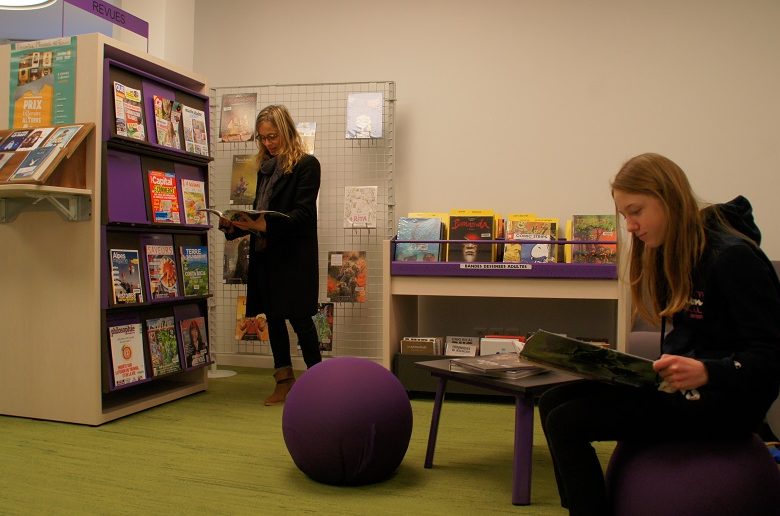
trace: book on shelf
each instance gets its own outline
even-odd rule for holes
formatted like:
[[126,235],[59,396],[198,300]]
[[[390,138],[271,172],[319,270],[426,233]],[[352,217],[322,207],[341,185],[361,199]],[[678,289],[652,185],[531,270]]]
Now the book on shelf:
[[30,151],[23,159],[12,174],[8,177],[8,181],[39,181],[43,176],[62,151],[62,148],[58,146],[40,147]]
[[[399,217],[397,236],[398,240],[439,240],[443,239],[444,226],[441,219],[437,217]],[[414,261],[437,262],[441,260],[441,252],[443,245],[439,243],[422,242],[418,243],[413,242],[403,243],[396,244],[394,260],[399,261]]]
[[184,218],[186,224],[203,225],[207,224],[207,216],[202,210],[206,208],[205,182],[200,180],[195,180],[183,178],[181,180],[182,199],[184,206]]
[[345,186],[344,195],[344,228],[376,228],[377,220],[378,196],[378,186]]
[[365,251],[328,251],[327,281],[327,296],[331,302],[351,302],[363,303],[367,301],[367,264]]
[[540,374],[546,372],[546,369],[537,365],[524,360],[519,356],[517,352],[509,352],[490,356],[462,357],[450,359],[450,370],[497,377],[508,379],[517,379]]
[[205,118],[205,112],[189,106],[183,105],[183,110],[182,119],[184,131],[185,151],[193,153],[208,156],[208,133]]
[[538,240],[540,243],[512,243],[508,242],[504,244],[503,262],[540,263],[555,262],[557,258],[557,247],[549,241],[557,240],[558,230],[558,223],[556,219],[548,218],[542,219],[525,215],[508,215],[506,225],[505,240]]
[[349,93],[347,97],[346,120],[346,133],[345,137],[348,139],[358,139],[379,138],[383,138],[383,119],[384,97],[383,92],[364,92],[362,93]]
[[481,240],[493,240],[495,236],[495,213],[491,210],[471,210],[464,209],[450,211],[448,240],[467,240],[472,242],[448,244],[447,257],[447,262],[494,262],[496,255],[496,244],[477,244]]
[[181,223],[177,187],[175,174],[171,172],[156,170],[148,170],[148,178],[152,219],[154,223]]
[[582,341],[540,329],[528,338],[519,355],[526,360],[548,368],[560,370],[582,378],[600,380],[612,383],[640,387],[657,387],[658,377],[652,366],[652,360],[620,352],[600,345]]
[[151,300],[174,298],[179,296],[179,283],[173,245],[145,245],[146,260],[148,275],[149,288],[151,295]]
[[181,276],[184,296],[200,296],[209,294],[209,281],[208,250],[208,246],[180,246]]
[[0,152],[0,169],[2,169],[10,159],[14,156],[14,152]]
[[174,316],[164,316],[166,317],[152,318],[145,320],[150,359],[152,367],[152,376],[155,377],[180,371],[182,368],[179,352],[179,348],[176,336]]
[[329,352],[333,350],[334,307],[334,303],[319,303],[317,312],[313,317],[314,322],[317,332],[320,350]]
[[182,114],[182,106],[180,102],[157,95],[153,95],[153,101],[157,142],[158,144],[163,146],[177,149],[181,149],[181,143],[179,135],[179,130]]
[[601,241],[616,241],[617,237],[616,225],[616,218],[615,214],[581,215],[574,214],[571,220],[571,234],[566,236],[571,240],[588,241],[593,242],[586,244],[570,244],[571,263],[583,263],[612,264],[617,263],[617,244],[602,244]]
[[462,336],[446,336],[444,354],[448,356],[477,356],[479,353],[480,337]]
[[21,146],[26,137],[30,134],[31,130],[29,129],[24,129],[22,130],[14,130],[7,136],[5,138],[0,145],[0,151],[6,152],[15,151]]
[[210,362],[208,341],[206,327],[206,322],[204,317],[194,317],[179,321],[180,332],[181,336],[184,365],[187,369],[208,364]]
[[526,337],[520,336],[494,335],[487,335],[480,338],[480,355],[492,355],[506,353],[517,352],[520,348]]
[[306,154],[314,154],[315,150],[315,144],[316,130],[317,122],[298,122],[296,126],[297,131],[301,138]]
[[232,160],[230,195],[230,204],[241,205],[253,205],[254,203],[257,181],[257,171],[258,167],[256,155],[253,154],[249,155],[233,155]]
[[267,322],[265,314],[258,314],[254,316],[246,316],[246,296],[240,294],[236,301],[236,318],[235,339],[237,340],[269,342],[270,338],[268,332]]
[[74,125],[62,126],[56,128],[49,138],[41,145],[45,147],[53,146],[66,147],[76,134],[83,128],[83,124],[78,124]]
[[248,275],[250,244],[250,235],[246,235],[230,240],[226,240],[224,249],[223,260],[223,283],[228,284],[246,284],[248,280]]
[[442,355],[444,343],[444,339],[441,337],[433,337],[411,336],[409,337],[402,337],[400,344],[400,354],[426,355]]
[[142,101],[142,95],[139,89],[131,88],[114,80],[115,129],[117,135],[145,141],[145,134]]
[[31,130],[15,151],[31,151],[40,147],[47,137],[54,129],[53,127],[40,127]]
[[108,326],[110,352],[112,367],[113,387],[119,387],[145,380],[147,376],[144,352],[142,326],[140,322],[133,322],[126,324],[114,324]]
[[[443,234],[442,232],[443,238],[447,238],[449,226],[449,213],[445,212],[409,212],[406,217],[413,218],[439,218],[444,226]],[[444,249],[442,249],[442,259],[444,259]]]
[[143,291],[141,280],[141,272],[139,251],[135,249],[110,249],[109,253],[111,266],[112,284],[113,303],[117,305],[122,304],[136,304],[144,302]]

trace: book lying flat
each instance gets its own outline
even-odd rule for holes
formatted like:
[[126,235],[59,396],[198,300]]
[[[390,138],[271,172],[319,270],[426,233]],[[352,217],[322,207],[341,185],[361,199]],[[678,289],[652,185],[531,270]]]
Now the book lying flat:
[[511,379],[521,378],[546,372],[545,368],[536,365],[521,359],[517,353],[501,353],[487,356],[463,357],[450,359],[450,370],[455,371],[472,373]]
[[543,330],[539,330],[526,340],[520,355],[523,359],[549,368],[563,371],[583,378],[639,387],[657,387],[659,380],[652,366],[653,361],[594,344],[563,336]]
[[221,211],[210,208],[196,210],[199,211],[206,212],[231,221],[240,221],[243,214],[246,215],[253,219],[257,219],[258,216],[262,214],[268,215],[279,216],[290,218],[289,215],[273,210],[238,210],[232,209]]

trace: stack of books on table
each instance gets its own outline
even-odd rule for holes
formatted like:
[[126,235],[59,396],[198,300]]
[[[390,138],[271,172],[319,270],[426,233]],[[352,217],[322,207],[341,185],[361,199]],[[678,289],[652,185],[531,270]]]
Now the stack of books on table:
[[546,369],[521,359],[517,353],[503,353],[487,356],[463,357],[450,359],[450,370],[454,371],[491,376],[507,379],[517,379],[544,373]]

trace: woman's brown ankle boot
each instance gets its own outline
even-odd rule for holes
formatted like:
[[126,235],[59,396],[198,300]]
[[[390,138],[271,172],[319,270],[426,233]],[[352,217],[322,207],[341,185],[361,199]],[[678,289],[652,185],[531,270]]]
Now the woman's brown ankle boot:
[[295,381],[295,377],[292,367],[284,367],[276,370],[273,375],[276,381],[276,385],[274,391],[264,402],[266,406],[269,406],[281,403],[285,401],[287,395]]

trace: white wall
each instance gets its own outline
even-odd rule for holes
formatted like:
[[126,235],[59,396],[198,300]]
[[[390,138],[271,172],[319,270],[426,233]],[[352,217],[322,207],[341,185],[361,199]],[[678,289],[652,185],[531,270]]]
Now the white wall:
[[764,246],[771,258],[780,259],[780,204],[778,200],[780,78],[776,49],[780,48],[780,2],[769,0],[594,0],[586,2],[574,0],[398,0],[386,3],[357,0],[237,0],[229,1],[195,0],[195,71],[206,75],[213,86],[388,80],[397,81],[397,215],[410,211],[444,211],[454,208],[492,208],[502,213],[532,211],[545,216],[569,217],[573,212],[612,212],[608,181],[627,158],[647,150],[666,154],[687,170],[696,191],[707,201],[724,201],[741,192],[750,198],[765,236]]
[[148,53],[190,70],[194,67],[193,51],[194,37],[194,10],[195,6],[193,0],[126,0],[120,2],[120,8],[149,23],[149,34],[148,41],[144,41],[138,36],[124,29],[118,29],[114,37],[129,43],[140,41],[144,44],[148,43]]

